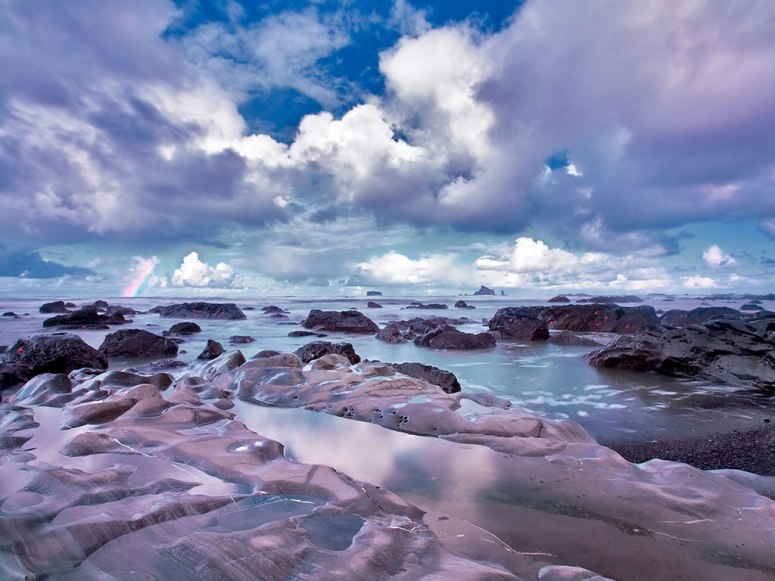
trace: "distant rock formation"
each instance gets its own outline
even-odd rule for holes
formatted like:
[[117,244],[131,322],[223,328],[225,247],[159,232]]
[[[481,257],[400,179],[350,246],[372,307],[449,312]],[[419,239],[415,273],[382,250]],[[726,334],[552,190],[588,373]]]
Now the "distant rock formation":
[[369,297],[378,296],[383,296],[383,293],[380,291],[367,291],[366,295]]
[[494,290],[487,287],[483,285],[481,285],[479,289],[473,293],[473,295],[478,296],[493,296],[497,294]]
[[372,301],[368,301],[367,304],[367,308],[375,309],[378,308],[383,308],[382,305],[376,302]]
[[439,310],[443,310],[448,309],[448,305],[441,303],[424,303],[416,301],[412,301],[405,309],[416,309]]
[[580,299],[576,302],[581,303],[617,304],[622,303],[637,303],[644,302],[643,298],[633,295],[615,295],[613,296],[596,296]]
[[567,296],[563,295],[559,295],[549,298],[547,302],[552,303],[570,303],[571,301]]
[[454,304],[455,308],[466,309],[475,309],[476,307],[472,305],[468,305],[465,301],[461,300],[459,300]]

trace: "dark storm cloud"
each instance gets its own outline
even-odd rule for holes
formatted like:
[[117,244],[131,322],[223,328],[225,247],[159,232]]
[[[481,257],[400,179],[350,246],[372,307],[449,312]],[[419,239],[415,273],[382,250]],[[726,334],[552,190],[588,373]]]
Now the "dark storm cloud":
[[46,279],[51,278],[56,278],[67,275],[74,275],[81,276],[95,273],[92,269],[66,266],[53,261],[44,260],[38,252],[16,252],[14,253],[0,253],[0,277],[20,277]]

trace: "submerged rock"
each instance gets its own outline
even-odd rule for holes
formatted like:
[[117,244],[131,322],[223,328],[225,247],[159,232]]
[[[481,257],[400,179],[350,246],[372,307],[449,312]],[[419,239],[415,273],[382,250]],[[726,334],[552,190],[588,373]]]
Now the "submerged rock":
[[328,331],[349,333],[366,334],[373,334],[379,332],[379,327],[370,319],[358,311],[354,310],[344,311],[339,312],[335,311],[327,311],[312,309],[308,316],[301,324],[306,328],[314,328]]
[[5,353],[2,360],[2,366],[15,365],[20,377],[24,367],[29,368],[29,378],[42,373],[62,373],[66,374],[84,367],[104,369],[109,365],[106,356],[83,341],[79,336],[69,333],[55,333],[50,335],[36,335],[26,339],[17,340]]
[[171,326],[169,330],[169,334],[176,335],[188,335],[198,333],[202,331],[201,327],[197,323],[191,322],[181,322],[175,324]]
[[305,364],[326,355],[333,354],[340,355],[346,358],[350,364],[356,364],[360,362],[361,358],[355,351],[351,343],[346,342],[334,343],[326,341],[315,341],[306,344],[293,352]]
[[269,305],[271,306],[262,307],[261,310],[264,314],[287,314],[288,312],[281,308],[274,305]]
[[211,319],[240,320],[247,319],[244,313],[235,303],[218,303],[194,302],[192,303],[183,303],[156,307],[151,311],[158,312],[161,317],[182,318]]
[[367,308],[377,309],[378,308],[383,308],[382,305],[376,302],[372,301],[368,301],[367,304]]
[[[594,366],[628,369],[638,371],[653,371],[666,375],[682,377],[698,377],[738,386],[749,386],[771,390],[775,390],[775,348],[772,337],[757,331],[755,327],[736,320],[715,320],[702,325],[693,325],[664,332],[647,331],[631,336],[621,336],[602,349],[590,355],[589,362]],[[771,326],[775,331],[775,322]]]
[[100,352],[108,356],[118,356],[143,358],[175,356],[178,352],[178,344],[174,341],[141,329],[124,329],[107,335],[99,348]]
[[251,336],[247,335],[232,335],[229,339],[230,344],[247,344],[255,342],[255,338]]

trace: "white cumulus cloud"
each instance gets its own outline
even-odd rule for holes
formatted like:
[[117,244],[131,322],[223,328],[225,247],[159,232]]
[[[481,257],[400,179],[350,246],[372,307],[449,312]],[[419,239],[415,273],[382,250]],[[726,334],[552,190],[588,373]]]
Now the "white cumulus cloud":
[[704,250],[702,257],[706,264],[712,267],[716,268],[736,265],[737,261],[732,257],[724,252],[718,245],[713,244]]
[[214,267],[200,260],[197,252],[192,252],[185,256],[179,268],[175,270],[172,276],[172,284],[175,286],[198,287],[220,287],[229,286],[234,277],[234,271],[230,266],[223,262],[219,263]]

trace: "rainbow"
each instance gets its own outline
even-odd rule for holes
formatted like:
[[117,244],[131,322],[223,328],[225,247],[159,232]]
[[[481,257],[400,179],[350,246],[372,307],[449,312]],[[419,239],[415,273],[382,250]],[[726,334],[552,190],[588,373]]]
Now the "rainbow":
[[141,289],[154,270],[158,262],[158,261],[150,259],[152,260],[143,260],[137,261],[132,278],[121,292],[122,298],[139,296]]

